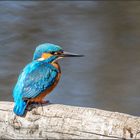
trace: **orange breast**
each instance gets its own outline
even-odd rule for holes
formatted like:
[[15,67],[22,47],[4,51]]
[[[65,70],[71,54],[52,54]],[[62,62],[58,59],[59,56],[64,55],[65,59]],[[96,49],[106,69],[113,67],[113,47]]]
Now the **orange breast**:
[[61,72],[60,67],[58,63],[53,63],[51,64],[59,70],[59,73],[58,73],[56,78],[55,81],[52,86],[51,86],[47,89],[41,93],[36,97],[29,100],[29,102],[41,102],[46,95],[48,94],[55,88],[59,81],[61,74]]

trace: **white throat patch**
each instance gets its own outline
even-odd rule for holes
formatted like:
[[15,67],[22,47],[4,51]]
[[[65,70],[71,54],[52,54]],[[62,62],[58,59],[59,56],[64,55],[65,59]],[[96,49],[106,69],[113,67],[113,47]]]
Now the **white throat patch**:
[[42,57],[38,59],[37,60],[37,61],[41,61],[46,60]]

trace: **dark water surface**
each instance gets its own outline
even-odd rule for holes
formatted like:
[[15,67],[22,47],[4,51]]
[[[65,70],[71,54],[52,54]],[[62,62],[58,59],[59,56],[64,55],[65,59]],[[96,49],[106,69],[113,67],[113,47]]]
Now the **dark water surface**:
[[86,54],[84,58],[66,58],[65,60],[61,60],[62,76],[60,81],[57,87],[48,97],[49,100],[54,103],[59,103],[71,105],[91,107],[115,111],[123,112],[135,115],[140,115],[140,2],[138,1],[119,2],[103,1],[92,1],[86,2],[78,1],[74,2],[70,1],[57,1],[59,2],[51,1],[43,1],[39,2],[35,1],[30,1],[26,2],[20,1],[14,1],[8,2],[1,1],[0,4],[0,100],[8,101],[12,101],[12,90],[19,73],[24,66],[31,61],[34,50],[37,45],[46,42],[57,44],[63,47],[64,50],[82,54]]

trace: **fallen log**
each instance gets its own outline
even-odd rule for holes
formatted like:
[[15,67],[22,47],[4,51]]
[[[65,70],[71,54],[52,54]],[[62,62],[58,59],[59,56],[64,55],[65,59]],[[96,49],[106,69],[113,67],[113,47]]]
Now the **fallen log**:
[[106,111],[93,108],[89,108],[70,106],[57,104],[41,105],[35,105],[31,111],[27,111],[27,114],[23,117],[16,116],[12,111],[13,107],[13,102],[0,102],[0,139],[20,139],[18,138],[26,139],[55,139],[53,138],[60,139],[122,139],[120,138],[127,139],[140,139],[140,117],[138,117],[122,113]]

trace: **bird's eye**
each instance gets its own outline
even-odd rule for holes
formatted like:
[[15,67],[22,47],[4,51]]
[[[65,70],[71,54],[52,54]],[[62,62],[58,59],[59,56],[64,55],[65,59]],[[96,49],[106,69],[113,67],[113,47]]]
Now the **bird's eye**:
[[54,52],[49,52],[53,55],[56,53]]
[[58,51],[60,52],[49,52],[53,55],[58,55],[63,53],[63,51]]

